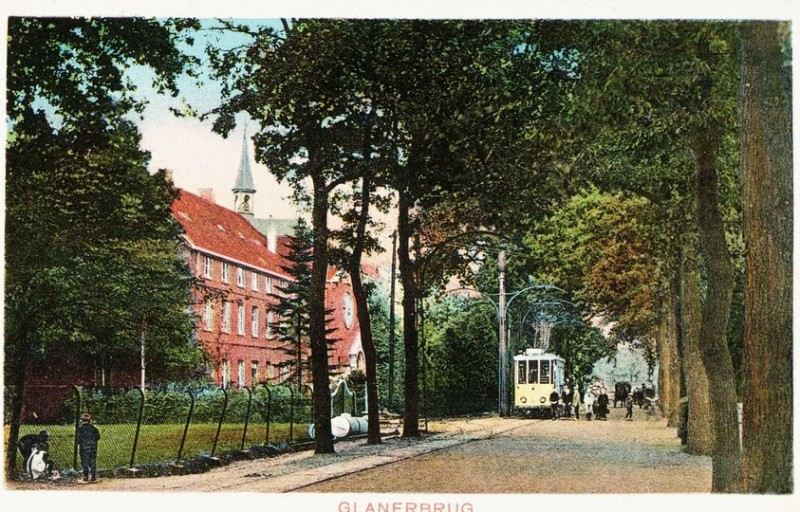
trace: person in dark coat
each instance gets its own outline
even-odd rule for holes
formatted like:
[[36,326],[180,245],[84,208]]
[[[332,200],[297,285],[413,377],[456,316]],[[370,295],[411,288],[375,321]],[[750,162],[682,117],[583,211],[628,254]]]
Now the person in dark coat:
[[100,434],[98,430],[93,424],[92,418],[89,413],[84,413],[81,418],[81,424],[78,428],[77,433],[77,443],[79,448],[83,474],[83,483],[96,482],[96,463],[98,444],[100,438]]
[[573,397],[573,393],[570,386],[565,386],[562,392],[561,397],[562,401],[564,405],[564,417],[570,420],[571,416]]
[[634,404],[633,397],[629,394],[625,401],[626,413],[625,419],[628,421],[633,421],[633,406]]
[[557,390],[555,390],[550,394],[551,412],[551,419],[556,420],[558,416],[559,394]]
[[29,475],[33,477],[29,468],[29,462],[34,451],[41,454],[41,458],[44,463],[44,472],[49,473],[52,468],[52,462],[49,457],[49,434],[45,429],[36,434],[28,434],[21,437],[18,441],[17,445],[19,450],[23,457],[23,463]]
[[609,398],[605,387],[602,387],[599,395],[597,399],[598,405],[597,418],[603,420],[607,420]]

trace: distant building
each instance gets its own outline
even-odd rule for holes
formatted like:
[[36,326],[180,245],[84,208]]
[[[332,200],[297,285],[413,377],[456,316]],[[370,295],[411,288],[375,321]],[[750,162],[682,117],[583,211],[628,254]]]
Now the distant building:
[[[275,329],[281,321],[271,309],[280,299],[280,291],[292,277],[285,272],[288,237],[295,223],[284,220],[256,219],[253,212],[256,190],[253,184],[247,147],[245,139],[234,188],[234,211],[216,204],[211,193],[205,192],[205,198],[182,190],[172,206],[173,217],[182,225],[190,269],[202,284],[195,291],[195,307],[199,322],[196,331],[197,340],[206,351],[213,363],[211,374],[215,382],[222,386],[250,386],[259,382],[281,382],[292,377],[288,370],[280,367],[287,357],[280,349]],[[333,350],[328,353],[333,375],[345,375],[355,368],[364,369],[364,358],[355,303],[349,277],[333,268],[329,268],[326,287],[326,307],[333,312],[328,326],[332,331],[329,337],[335,341]],[[312,377],[307,373],[303,381],[310,382]]]
[[[280,383],[291,377],[289,370],[279,366],[287,357],[279,348],[276,328],[281,320],[269,309],[280,300],[280,290],[291,277],[285,271],[288,235],[292,234],[295,221],[255,218],[252,212],[256,190],[253,184],[247,147],[245,142],[234,188],[236,211],[216,204],[212,189],[203,189],[198,196],[182,189],[171,206],[172,214],[183,229],[183,241],[190,270],[202,283],[194,291],[194,306],[198,321],[194,336],[210,358],[209,374],[219,386],[250,386],[259,382]],[[26,404],[34,404],[45,390],[74,385],[127,387],[141,385],[138,357],[124,360],[89,357],[68,349],[56,349],[52,356],[43,361],[33,361],[26,369],[27,393]],[[332,311],[329,319],[330,339],[336,340],[328,355],[332,379],[345,376],[354,368],[364,369],[364,358],[354,297],[348,275],[329,268],[326,287],[326,308]],[[44,418],[43,405],[27,406],[30,413]],[[306,372],[303,381],[311,383],[311,372]]]

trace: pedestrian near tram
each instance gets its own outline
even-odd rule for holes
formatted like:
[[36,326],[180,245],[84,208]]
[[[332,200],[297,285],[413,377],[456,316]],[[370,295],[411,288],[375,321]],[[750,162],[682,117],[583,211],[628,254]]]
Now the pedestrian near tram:
[[583,398],[586,414],[586,420],[592,420],[593,405],[595,400],[595,396],[592,391],[591,387],[587,387],[587,389],[584,395],[584,400]]
[[633,407],[634,403],[632,395],[628,395],[625,402],[626,412],[625,420],[629,421],[633,421],[632,414],[633,416]]
[[573,398],[574,394],[570,386],[566,385],[563,390],[561,396],[562,401],[564,405],[564,417],[571,420],[572,406]]
[[551,413],[551,419],[556,420],[558,416],[558,411],[559,399],[560,397],[558,391],[554,389],[550,395]]

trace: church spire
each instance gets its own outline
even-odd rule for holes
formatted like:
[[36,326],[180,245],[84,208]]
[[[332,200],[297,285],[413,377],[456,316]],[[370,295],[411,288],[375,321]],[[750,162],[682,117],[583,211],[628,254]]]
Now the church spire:
[[249,154],[246,133],[246,128],[243,133],[242,150],[238,172],[234,186],[232,190],[234,193],[234,210],[246,216],[253,217],[253,197],[256,191],[254,187],[250,164]]

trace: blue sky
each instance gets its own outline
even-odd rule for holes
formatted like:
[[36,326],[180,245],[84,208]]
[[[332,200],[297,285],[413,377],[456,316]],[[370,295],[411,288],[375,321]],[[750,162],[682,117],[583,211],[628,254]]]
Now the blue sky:
[[[328,2],[297,0],[290,3],[283,0],[260,2],[186,0],[123,2],[60,0],[7,0],[1,8],[8,15],[74,15],[182,17],[191,16],[201,19],[206,27],[213,25],[215,16],[281,27],[276,16],[353,17],[426,17],[430,18],[459,17],[486,18],[531,17],[567,18],[574,17],[629,18],[755,18],[796,19],[799,5],[795,0],[763,0],[757,3],[749,0],[706,1],[674,0],[670,2],[642,2],[638,0],[605,0],[601,2],[566,0],[555,2],[532,0],[499,0],[489,3],[480,0],[407,0],[403,2],[385,2],[370,0],[332,0]],[[175,118],[168,107],[182,107],[179,101],[154,94],[143,85],[148,82],[146,74],[133,74],[150,103],[139,123],[143,136],[143,147],[152,154],[150,169],[170,168],[178,187],[194,192],[201,188],[213,188],[218,204],[229,207],[233,205],[232,187],[239,164],[245,117],[239,116],[237,129],[226,139],[212,133],[210,123],[191,118]],[[288,186],[278,184],[265,167],[251,160],[255,185],[258,191],[253,210],[258,217],[296,217],[296,209],[287,199],[291,192]],[[207,77],[201,87],[188,78],[180,81],[182,95],[190,106],[200,112],[208,111],[219,103],[219,86]],[[203,60],[206,42],[230,47],[244,42],[240,36],[205,30],[199,33],[193,52]],[[257,127],[250,123],[250,134]],[[5,56],[0,54],[0,59],[5,65]]]
[[[237,115],[238,127],[225,139],[211,132],[211,121],[202,122],[192,117],[177,118],[170,111],[170,107],[180,109],[187,105],[196,112],[204,114],[220,104],[220,85],[210,76],[208,68],[201,68],[200,80],[184,76],[178,83],[182,94],[178,99],[155,94],[150,86],[151,73],[142,69],[133,70],[131,77],[140,89],[140,95],[150,101],[141,119],[136,120],[143,134],[142,145],[153,155],[150,166],[151,172],[163,167],[172,170],[176,185],[195,193],[202,188],[213,188],[217,203],[232,208],[234,195],[231,191],[235,178],[241,153],[242,139],[246,121],[249,126],[248,139],[257,126],[243,114]],[[278,184],[265,167],[252,160],[253,150],[251,145],[250,152],[255,185],[258,191],[255,198],[254,213],[259,217],[295,217],[295,207],[286,199],[291,192],[288,186]],[[206,63],[205,48],[208,43],[225,49],[248,43],[248,36],[211,29],[220,25],[212,19],[202,19],[204,29],[197,32],[194,46],[183,49]],[[261,20],[235,20],[255,26],[267,25],[280,28],[280,21],[276,19]]]

